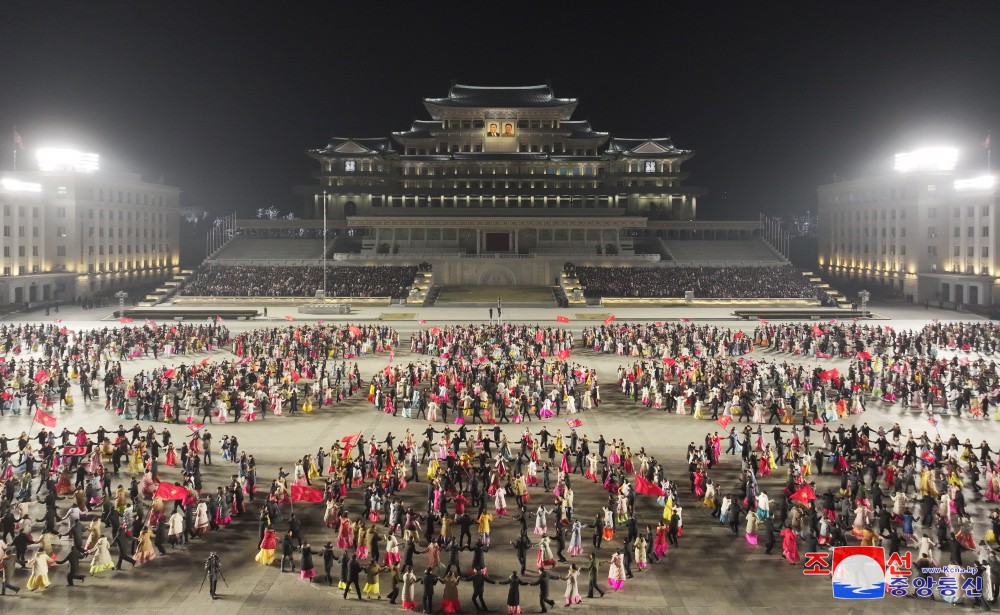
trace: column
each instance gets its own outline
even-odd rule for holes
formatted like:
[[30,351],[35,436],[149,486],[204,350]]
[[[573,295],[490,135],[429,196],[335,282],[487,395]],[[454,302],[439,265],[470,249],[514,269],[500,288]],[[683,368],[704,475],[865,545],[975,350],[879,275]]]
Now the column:
[[519,254],[518,249],[519,229],[515,229],[513,233],[514,235],[513,241],[514,251],[515,254]]
[[477,255],[481,253],[481,231],[482,230],[476,229],[476,252],[475,252]]

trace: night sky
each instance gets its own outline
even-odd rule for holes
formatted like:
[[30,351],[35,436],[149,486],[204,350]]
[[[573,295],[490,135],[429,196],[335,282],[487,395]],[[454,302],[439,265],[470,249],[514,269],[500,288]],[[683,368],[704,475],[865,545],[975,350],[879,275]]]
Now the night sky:
[[[220,214],[274,205],[284,210],[299,209],[292,185],[311,183],[305,149],[323,146],[330,135],[376,137],[407,128],[413,119],[427,119],[420,98],[444,96],[452,78],[470,85],[528,85],[550,80],[558,96],[579,98],[577,117],[590,120],[595,128],[623,137],[673,137],[677,147],[695,149],[688,182],[711,191],[699,207],[700,218],[756,218],[757,212],[798,213],[815,208],[815,186],[833,180],[889,170],[891,153],[926,144],[954,144],[963,149],[963,166],[979,170],[986,165],[981,143],[989,127],[1000,133],[1000,3],[959,1],[934,3],[902,2],[758,2],[480,3],[418,2],[286,3],[184,2],[4,2],[0,9],[0,121],[17,127],[28,151],[43,145],[70,145],[101,153],[106,168],[124,168],[183,187],[183,203]],[[10,140],[5,140],[3,170],[10,169]]]

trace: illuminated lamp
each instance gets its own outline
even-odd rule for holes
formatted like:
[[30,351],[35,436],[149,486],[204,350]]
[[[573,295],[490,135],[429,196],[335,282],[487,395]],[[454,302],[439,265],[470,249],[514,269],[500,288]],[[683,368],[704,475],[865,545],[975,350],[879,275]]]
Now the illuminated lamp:
[[911,152],[897,153],[894,158],[894,167],[896,171],[906,173],[916,171],[949,171],[954,169],[958,158],[958,149],[953,147],[931,147],[918,149]]

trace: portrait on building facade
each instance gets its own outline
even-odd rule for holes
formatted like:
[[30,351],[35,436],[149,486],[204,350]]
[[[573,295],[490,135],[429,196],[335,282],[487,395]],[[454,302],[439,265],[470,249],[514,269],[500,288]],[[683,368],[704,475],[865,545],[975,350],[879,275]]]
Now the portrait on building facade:
[[516,132],[515,122],[511,121],[487,118],[484,123],[486,130],[486,137],[491,138],[511,138],[515,136]]

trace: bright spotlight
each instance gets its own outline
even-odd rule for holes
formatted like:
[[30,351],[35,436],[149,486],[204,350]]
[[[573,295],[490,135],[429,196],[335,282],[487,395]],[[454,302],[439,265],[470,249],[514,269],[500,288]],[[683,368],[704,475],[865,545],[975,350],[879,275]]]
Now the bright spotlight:
[[996,184],[996,176],[992,175],[984,175],[978,177],[963,179],[954,181],[954,189],[957,191],[984,190],[989,190],[994,188]]
[[951,147],[933,147],[931,148],[922,148],[911,152],[899,153],[895,155],[895,170],[904,173],[916,171],[949,171],[954,169],[958,158],[958,149]]
[[27,182],[11,178],[5,178],[0,181],[0,185],[7,190],[14,192],[41,192],[42,188],[40,183]]
[[65,171],[90,173],[99,170],[99,155],[95,153],[87,153],[65,148],[41,148],[36,152],[40,171]]

